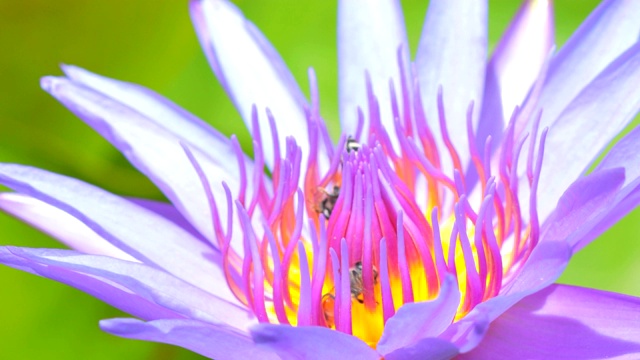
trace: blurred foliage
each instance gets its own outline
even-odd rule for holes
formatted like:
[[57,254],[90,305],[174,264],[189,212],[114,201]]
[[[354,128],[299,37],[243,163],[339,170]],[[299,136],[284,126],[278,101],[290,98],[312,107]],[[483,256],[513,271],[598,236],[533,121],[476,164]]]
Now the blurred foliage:
[[[100,1],[65,0],[39,0],[23,1],[0,0],[0,161],[28,164],[82,179],[119,194],[162,199],[160,192],[110,145],[39,88],[39,77],[60,74],[58,63],[75,64],[104,75],[141,84],[159,92],[201,117],[226,134],[236,133],[246,150],[250,150],[250,138],[233,106],[212,74],[199,47],[188,16],[187,1],[120,0]],[[0,358],[41,359],[198,359],[197,355],[171,346],[121,339],[101,332],[96,324],[99,319],[123,316],[120,312],[78,291],[51,281],[0,266],[1,295],[0,300]],[[322,114],[329,120],[331,135],[338,136],[338,128],[335,1],[263,0],[237,0],[238,4],[276,46],[304,90],[307,68],[312,65],[318,73]],[[636,279],[640,271],[640,248],[635,242],[640,232],[640,212],[636,211],[575,257],[561,281],[568,283],[631,294],[640,296],[640,285]],[[0,244],[37,247],[60,247],[56,242],[12,218],[0,213]],[[593,0],[556,0],[557,42],[561,45],[598,2]],[[494,45],[518,6],[515,0],[491,0],[490,5],[490,43]],[[415,51],[427,5],[426,0],[403,1],[411,48]]]

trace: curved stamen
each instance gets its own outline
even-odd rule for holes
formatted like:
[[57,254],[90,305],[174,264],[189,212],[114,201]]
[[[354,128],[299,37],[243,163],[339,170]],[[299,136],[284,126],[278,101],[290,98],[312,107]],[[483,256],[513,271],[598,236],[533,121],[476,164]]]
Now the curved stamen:
[[[254,136],[255,162],[250,185],[247,179],[246,161],[235,138],[231,142],[239,169],[240,189],[234,200],[227,185],[223,183],[229,216],[224,230],[207,177],[191,151],[184,149],[204,188],[212,215],[212,226],[224,257],[223,266],[228,284],[239,299],[254,311],[259,321],[306,326],[323,326],[357,336],[373,346],[381,336],[384,324],[403,304],[435,299],[446,276],[453,276],[462,295],[455,322],[481,303],[494,297],[513,279],[540,239],[536,198],[547,129],[541,135],[535,156],[539,116],[534,123],[532,135],[516,136],[515,122],[520,110],[515,111],[496,147],[492,150],[492,138],[488,135],[482,149],[476,148],[473,120],[474,102],[470,102],[466,112],[466,135],[469,148],[469,163],[463,164],[459,153],[450,139],[446,122],[443,89],[439,87],[436,102],[440,131],[435,135],[428,126],[417,80],[407,74],[399,48],[398,61],[401,83],[388,82],[394,130],[391,134],[383,127],[379,104],[369,74],[365,73],[368,115],[357,107],[358,123],[356,134],[342,134],[336,148],[331,146],[321,117],[315,72],[309,68],[311,103],[306,110],[310,152],[303,155],[294,138],[287,138],[283,150],[278,146],[275,119],[267,108],[275,159],[271,182],[262,177],[264,142],[259,130]],[[243,255],[239,256],[230,248],[235,214],[243,234]],[[518,194],[529,189],[528,209],[522,208]],[[258,112],[255,106],[252,110],[252,126],[258,130]],[[264,232],[257,231],[252,227],[256,221],[263,222]],[[521,156],[526,156],[526,168],[518,172]],[[450,157],[451,168],[443,167],[442,156]],[[525,155],[522,151],[527,140],[529,144]],[[365,115],[370,126],[364,130]],[[364,137],[368,138],[361,144],[355,141]]]

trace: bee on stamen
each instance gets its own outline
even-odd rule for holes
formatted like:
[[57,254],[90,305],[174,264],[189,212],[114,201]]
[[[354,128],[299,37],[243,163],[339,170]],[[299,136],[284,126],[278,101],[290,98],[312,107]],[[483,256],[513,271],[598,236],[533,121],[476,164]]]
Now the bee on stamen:
[[347,139],[346,144],[346,148],[347,152],[358,151],[360,150],[361,146],[362,145],[355,140],[355,139],[350,136]]
[[[364,290],[363,267],[362,262],[358,261],[354,266],[349,269],[351,298],[355,300],[362,304],[364,303]],[[373,267],[374,285],[377,284],[378,278],[378,274],[377,270]]]
[[329,327],[335,327],[335,317],[334,313],[335,301],[335,297],[333,293],[327,293],[323,295],[321,305],[326,324]]
[[332,190],[330,191],[323,188],[319,188],[317,193],[317,197],[314,208],[315,211],[322,214],[328,220],[334,208],[339,195],[340,190],[340,186],[333,186]]
[[[364,292],[365,292],[363,276],[363,264],[359,260],[354,266],[349,269],[350,287],[351,299],[356,301],[361,304],[364,304]],[[335,301],[334,288],[332,291],[323,295],[321,303],[323,313],[327,326],[332,327],[335,325],[335,318],[334,311]],[[373,269],[374,285],[378,284],[378,273],[375,267]]]

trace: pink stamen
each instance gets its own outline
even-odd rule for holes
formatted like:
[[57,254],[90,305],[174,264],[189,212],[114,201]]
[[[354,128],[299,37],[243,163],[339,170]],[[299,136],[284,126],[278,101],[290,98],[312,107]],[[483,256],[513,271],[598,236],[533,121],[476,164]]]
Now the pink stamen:
[[279,251],[277,247],[275,237],[268,226],[264,226],[265,232],[269,243],[273,261],[273,281],[272,285],[273,289],[273,300],[275,312],[278,320],[281,324],[290,324],[285,312],[283,293],[283,281]]
[[455,227],[457,227],[459,237],[465,265],[467,277],[467,285],[468,289],[466,294],[469,301],[468,310],[472,309],[475,304],[479,303],[482,296],[482,292],[480,282],[480,278],[474,260],[473,254],[467,234],[466,225],[466,221],[459,203],[455,205]]
[[441,133],[442,138],[448,150],[454,166],[454,168],[461,172],[463,171],[460,158],[453,144],[450,140],[446,124],[446,120],[444,106],[443,93],[442,86],[439,86],[438,90],[437,103],[438,114]]
[[299,240],[298,245],[299,264],[300,274],[300,296],[298,308],[298,326],[307,326],[312,325],[312,307],[310,277],[309,266],[305,248],[303,243]]
[[399,45],[397,52],[397,60],[399,71],[400,87],[400,91],[402,102],[403,116],[402,116],[404,127],[408,136],[413,136],[413,128],[411,114],[412,116],[411,109],[412,111],[411,102],[411,96],[408,85],[407,80],[408,77],[406,71],[403,56],[403,51],[404,45]]
[[236,136],[232,134],[231,139],[231,143],[234,154],[235,153],[240,173],[240,178],[239,176],[240,183],[240,187],[238,195],[238,199],[244,206],[247,188],[247,177],[245,164],[244,159],[244,154],[241,148]]
[[[245,255],[245,261],[249,261],[249,265],[246,276],[243,267],[243,277],[248,290],[247,292],[255,314],[260,322],[268,322],[268,317],[265,306],[264,287],[264,273],[261,258],[258,252],[257,239],[252,226],[248,215],[239,201],[236,201],[236,205],[244,233]],[[251,275],[252,280],[250,283],[245,281]]]
[[281,159],[281,154],[280,145],[278,140],[279,138],[277,128],[275,124],[275,120],[272,113],[268,107],[266,111],[272,137],[271,141],[272,141],[274,152],[274,168],[272,174],[272,179],[274,183],[280,183]]
[[[212,244],[221,250],[226,281],[235,295],[255,313],[259,321],[306,326],[327,326],[348,334],[362,334],[361,319],[352,319],[352,306],[364,305],[365,313],[355,308],[359,317],[372,315],[367,321],[387,322],[402,304],[436,298],[446,275],[465,285],[458,319],[482,302],[495,297],[520,269],[539,240],[540,232],[536,198],[547,130],[542,132],[536,157],[536,143],[540,114],[535,120],[530,138],[519,133],[524,110],[516,108],[504,131],[478,145],[473,123],[474,101],[466,108],[466,129],[447,129],[443,88],[439,87],[436,101],[439,131],[432,132],[427,123],[417,77],[406,69],[401,45],[397,53],[399,84],[389,79],[389,93],[393,130],[387,128],[369,73],[365,71],[366,113],[358,106],[356,134],[342,135],[336,148],[332,145],[319,108],[318,83],[313,69],[308,69],[310,102],[304,109],[307,122],[309,152],[303,154],[295,139],[289,136],[281,149],[275,119],[266,108],[274,151],[274,161],[271,182],[263,175],[267,142],[260,132],[258,110],[253,106],[251,122],[254,136],[255,163],[249,180],[246,160],[235,137],[230,140],[239,170],[239,192],[233,199],[227,185],[223,183],[229,217],[224,228],[209,180],[197,160],[197,152],[182,145],[203,187],[212,217],[211,224],[217,240]],[[449,130],[466,131],[470,161],[464,164],[449,135]],[[243,240],[240,257],[231,247],[234,219],[239,219]],[[521,209],[518,194],[530,188],[528,209]],[[517,173],[521,155],[526,157],[525,176]],[[451,158],[451,168],[443,169],[441,155]],[[264,223],[264,235],[251,227],[258,221]],[[453,222],[450,235],[443,224]],[[522,152],[525,141],[529,141],[527,154]],[[350,135],[363,141],[356,145]]]
[[334,289],[333,301],[334,303],[334,317],[335,327],[337,331],[345,332],[342,319],[343,315],[341,312],[342,310],[342,305],[341,301],[342,297],[342,288],[341,284],[342,282],[340,261],[335,248],[331,247],[330,250],[331,263],[333,271],[333,278],[335,286]]
[[403,303],[410,303],[414,301],[413,289],[406,257],[406,246],[404,234],[403,212],[398,212],[397,217],[397,227],[398,249],[398,262],[401,279],[403,299]]
[[542,133],[540,140],[537,160],[536,163],[533,180],[530,193],[530,224],[531,226],[529,252],[536,246],[539,240],[540,231],[537,210],[537,192],[541,171],[547,133],[549,128],[545,128]]
[[339,314],[340,312],[340,322],[339,327],[340,331],[348,334],[352,334],[351,303],[350,272],[350,268],[349,257],[350,259],[349,248],[346,239],[342,238],[340,249],[341,250],[340,275],[340,298],[336,297],[336,299],[340,305]]
[[538,131],[540,122],[542,115],[542,110],[540,110],[533,124],[527,159],[527,176],[529,180],[529,185],[532,186],[533,176],[533,161],[537,136]]
[[385,237],[380,240],[380,267],[379,276],[380,280],[381,292],[383,315],[383,321],[386,323],[387,320],[395,314],[395,310],[393,300],[389,276],[388,265],[387,249]]
[[366,190],[366,194],[364,200],[364,235],[362,251],[362,259],[363,271],[362,271],[364,290],[364,306],[372,312],[376,306],[374,295],[374,283],[373,264],[372,257],[373,253],[372,244],[372,225],[373,201],[372,188],[368,187]]
[[444,258],[444,253],[442,245],[441,236],[439,226],[438,213],[438,209],[436,206],[432,211],[431,216],[433,232],[434,240],[434,255],[436,266],[437,272],[439,275],[439,284],[442,284],[442,281],[447,272],[446,262]]
[[316,324],[322,324],[325,320],[320,320],[323,315],[321,313],[321,309],[322,289],[325,279],[328,243],[327,239],[325,219],[321,216],[319,227],[320,232],[319,237],[318,250],[314,252],[314,267],[311,288],[312,311]]
[[[299,190],[297,204],[297,209],[295,217],[295,227],[291,236],[288,240],[282,262],[283,268],[283,281],[288,282],[292,258],[297,242],[299,241],[302,230],[303,221],[304,203],[302,192]],[[287,287],[284,294],[286,303],[290,306],[293,302],[288,287]]]

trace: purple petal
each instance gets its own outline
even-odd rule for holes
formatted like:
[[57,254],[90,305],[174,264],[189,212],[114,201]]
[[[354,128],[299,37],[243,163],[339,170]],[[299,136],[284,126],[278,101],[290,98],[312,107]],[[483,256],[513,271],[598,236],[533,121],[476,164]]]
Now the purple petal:
[[[197,173],[188,159],[182,146],[184,140],[130,107],[86,87],[64,78],[47,77],[42,80],[43,88],[51,94],[118,148],[129,160],[136,167],[154,182],[184,216],[208,239],[214,239],[212,217],[205,192]],[[226,209],[225,196],[221,184],[222,180],[229,185],[233,195],[237,197],[240,185],[235,171],[226,171],[229,166],[236,163],[234,156],[224,153],[215,158],[211,158],[195,147],[190,149],[211,181],[211,185],[216,195],[218,209]],[[221,223],[226,223],[227,212],[220,212]]]
[[[570,260],[572,253],[568,243],[564,241],[550,241],[539,243],[532,252],[529,258],[515,279],[501,290],[501,295],[504,294],[506,299],[504,304],[513,304],[523,297],[540,290],[554,282],[560,275]],[[507,308],[501,305],[488,312],[490,319],[493,319],[503,312]]]
[[638,141],[640,134],[640,128],[636,128],[628,134],[615,145],[594,171],[594,173],[605,171],[619,167],[624,168],[625,177],[624,183],[613,199],[609,198],[607,209],[599,212],[598,216],[593,216],[592,226],[584,228],[580,231],[571,234],[571,242],[573,245],[573,251],[576,252],[588,244],[600,235],[638,205],[640,204],[640,189],[638,185],[640,182],[640,169],[637,165],[640,161],[640,142]]
[[238,302],[226,285],[225,277],[220,268],[221,261],[219,252],[195,238],[187,231],[159,215],[122,198],[75,179],[24,166],[8,164],[0,164],[0,182],[16,191],[43,201],[64,211],[81,221],[107,241],[146,264],[153,264],[182,279],[222,298],[233,303]]
[[607,230],[640,204],[640,187],[635,187],[634,189],[628,192],[624,191],[625,196],[617,196],[616,200],[611,204],[609,209],[600,216],[598,220],[594,222],[593,226],[572,236],[573,250],[575,253],[594,240]]
[[162,271],[143,264],[130,262],[103,256],[88,255],[68,250],[6,247],[0,249],[0,262],[27,271],[71,285],[129,313],[147,319],[170,318],[194,318],[213,323],[224,323],[235,328],[243,330],[256,323],[255,318],[245,309],[229,303],[198,288],[176,278]]
[[623,168],[614,168],[595,172],[574,182],[561,197],[555,210],[543,228],[541,237],[542,241],[555,241],[560,240],[567,241],[571,247],[575,245],[573,241],[575,234],[611,207],[613,200],[624,182],[625,173]]
[[[46,266],[24,257],[25,252],[52,251],[75,253],[69,250],[35,249],[4,247],[0,247],[0,263],[27,272],[49,278],[76,288],[93,296],[121,310],[141,318],[147,319],[170,318],[179,318],[183,316],[144,298],[116,284],[97,277],[69,270],[55,266]],[[107,258],[113,261],[119,261],[112,258]]]
[[434,338],[430,338],[426,339],[423,339],[408,347],[405,347],[394,351],[384,356],[384,360],[446,360],[454,358],[459,353],[457,348],[451,343],[447,341]]
[[640,155],[640,127],[637,127],[626,135],[618,142],[614,145],[597,167],[595,171],[619,167],[623,167],[625,170],[625,186],[639,178],[640,178]]
[[193,226],[172,204],[153,200],[129,197],[128,200],[134,203],[158,214],[171,221],[177,225],[190,232],[195,237],[208,244],[208,242]]
[[207,324],[193,320],[179,320],[167,319],[145,322],[135,319],[121,319],[100,320],[100,327],[104,331],[121,337],[172,344],[188,349],[201,355],[220,360],[273,359],[279,358],[275,355],[256,346],[249,337],[226,327]]
[[499,81],[500,94],[502,101],[504,119],[508,119],[516,105],[521,105],[543,66],[553,45],[554,37],[553,12],[551,1],[542,0],[529,0],[524,2],[515,18],[512,22],[495,50],[489,67],[495,67],[495,71]]
[[462,353],[468,352],[479,344],[485,335],[491,321],[498,317],[523,298],[552,284],[561,274],[571,257],[571,249],[565,241],[540,242],[532,252],[529,258],[516,278],[506,285],[498,296],[478,305],[467,315],[463,319],[451,325],[439,338],[452,342]]
[[423,339],[436,337],[446,329],[453,322],[460,300],[460,296],[455,279],[451,276],[447,276],[445,280],[438,296],[435,300],[426,302],[412,303],[405,304],[398,310],[394,316],[389,319],[385,325],[383,334],[377,346],[377,350],[382,354],[386,356],[394,351],[414,344]]
[[445,341],[453,344],[459,352],[466,352],[477,346],[483,338],[488,329],[490,321],[485,311],[481,311],[481,309],[475,308],[474,311],[460,320],[453,324],[441,335],[438,337]]
[[538,77],[548,57],[553,46],[554,36],[553,11],[551,1],[528,0],[523,3],[516,16],[512,21],[498,44],[487,66],[483,104],[478,132],[479,146],[483,147],[486,136],[491,135],[495,144],[498,140],[506,120],[510,118],[515,107],[522,105],[530,89]]
[[293,327],[285,325],[259,324],[251,328],[251,335],[257,344],[278,354],[283,360],[304,359],[336,359],[340,358],[357,360],[376,360],[381,358],[380,354],[356,337],[323,327]]
[[130,261],[137,261],[135,258],[114,246],[75,217],[57,208],[35,198],[17,193],[0,193],[0,209],[26,222],[60,241],[73,249],[89,254],[104,255]]
[[[365,84],[365,71],[370,75],[375,95],[379,101],[381,120],[386,129],[394,129],[389,84],[392,79],[396,93],[401,89],[401,78],[398,60],[398,50],[402,46],[401,54],[404,68],[409,70],[409,58],[408,45],[401,6],[398,0],[378,0],[374,1],[356,0],[340,0],[338,4],[338,36],[340,120],[343,133],[355,136],[357,128],[357,108],[368,109],[367,92]],[[364,117],[364,140],[369,132],[369,116]]]
[[625,0],[605,0],[600,4],[561,49],[550,65],[549,72],[539,103],[539,109],[543,109],[543,116],[541,121],[540,128],[548,126],[553,123],[580,92],[604,69],[637,41],[640,34],[640,22],[636,20],[640,17],[640,2]]
[[486,314],[480,317],[486,316],[489,320],[493,320],[514,304],[524,297],[533,293],[549,285],[557,279],[566,266],[572,254],[572,248],[575,244],[572,236],[592,227],[594,222],[598,220],[598,214],[606,212],[624,180],[624,169],[616,168],[590,174],[573,184],[561,198],[555,211],[544,226],[540,241],[534,249],[522,269],[505,281],[499,296],[477,306],[471,313],[476,311]]
[[630,358],[638,358],[640,354],[640,299],[624,295],[590,289],[561,285],[554,285],[522,300],[493,322],[484,340],[476,349],[460,357],[462,359],[511,359],[515,358],[528,359],[600,359],[617,357]]
[[504,283],[500,295],[476,306],[463,320],[453,324],[440,338],[453,342],[463,354],[474,348],[482,339],[486,332],[488,323],[498,317],[523,298],[546,287],[555,281],[563,271],[572,255],[572,248],[575,244],[572,236],[592,227],[594,222],[599,221],[597,215],[609,208],[612,200],[624,181],[624,169],[617,168],[591,174],[572,185],[561,199],[555,213],[549,218],[540,241],[521,270]]
[[551,212],[556,201],[566,188],[586,170],[591,163],[612,139],[630,122],[640,109],[640,87],[637,86],[640,81],[640,43],[637,43],[612,63],[589,84],[567,107],[552,125],[546,142],[545,155],[540,182],[540,189],[546,189],[538,194],[538,212],[543,219]]
[[[471,101],[481,105],[483,96],[487,50],[487,0],[469,2],[465,0],[432,0],[430,2],[417,53],[416,60],[422,100],[431,129],[440,129],[436,104],[438,89],[442,85],[445,112],[450,136],[455,147],[459,150],[463,168],[469,160],[468,151],[469,147],[465,131],[458,131],[466,128],[466,111]],[[442,154],[448,153],[439,136],[435,136]],[[476,125],[480,106],[475,106],[474,124]],[[445,155],[442,160],[449,161]]]
[[[78,85],[82,85],[136,111],[151,121],[165,129],[190,146],[197,148],[213,159],[224,159],[235,158],[230,140],[204,122],[167,99],[152,91],[139,85],[116,80],[101,76],[75,66],[63,65],[63,70],[70,80]],[[238,170],[234,161],[224,161],[219,164],[225,167],[225,171],[237,178],[239,177]]]
[[[255,137],[255,131],[252,127],[252,106],[256,105],[261,120],[259,124],[261,137],[269,145],[271,137],[270,127],[265,115],[265,109],[269,108],[274,115],[281,149],[286,149],[286,137],[291,136],[297,139],[308,139],[307,121],[303,111],[306,101],[289,70],[275,49],[253,24],[244,18],[243,14],[230,2],[223,0],[193,0],[190,5],[192,18],[202,46],[215,74],[235,104],[247,127]],[[272,146],[264,146],[265,161],[271,168],[274,163]],[[307,141],[299,141],[303,154],[307,154],[309,149]]]

